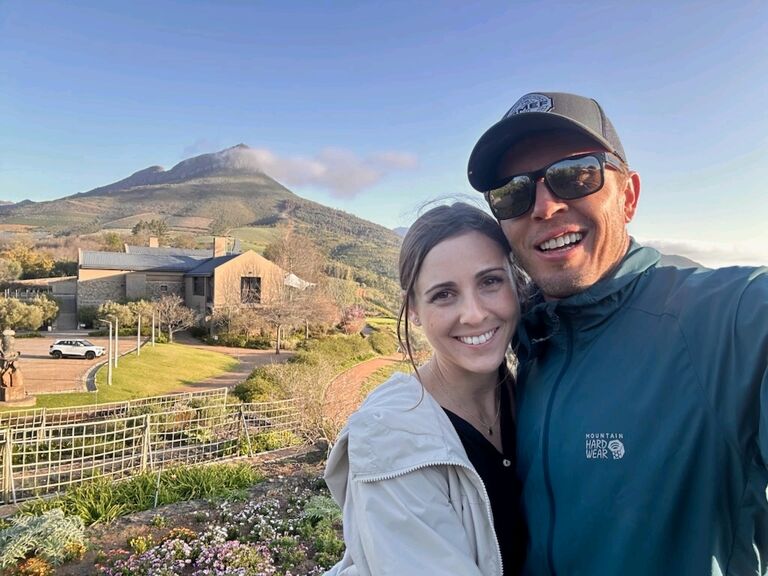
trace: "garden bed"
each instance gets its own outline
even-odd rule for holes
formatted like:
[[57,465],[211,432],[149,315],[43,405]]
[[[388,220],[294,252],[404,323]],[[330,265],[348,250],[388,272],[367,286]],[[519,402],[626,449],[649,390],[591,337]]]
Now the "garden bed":
[[321,574],[338,560],[343,550],[339,512],[330,499],[322,478],[325,451],[314,449],[280,460],[255,465],[265,479],[233,499],[222,501],[186,501],[128,515],[107,524],[96,524],[86,529],[88,549],[82,559],[56,567],[55,575],[80,576],[95,574],[132,576],[170,574],[249,574],[302,575]]

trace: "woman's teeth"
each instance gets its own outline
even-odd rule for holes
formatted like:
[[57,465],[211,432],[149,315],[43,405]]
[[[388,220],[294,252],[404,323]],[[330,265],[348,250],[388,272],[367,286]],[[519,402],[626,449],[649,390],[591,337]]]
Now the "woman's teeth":
[[494,334],[496,330],[494,329],[478,336],[459,337],[458,339],[462,342],[466,344],[473,345],[477,345],[482,344],[488,341]]

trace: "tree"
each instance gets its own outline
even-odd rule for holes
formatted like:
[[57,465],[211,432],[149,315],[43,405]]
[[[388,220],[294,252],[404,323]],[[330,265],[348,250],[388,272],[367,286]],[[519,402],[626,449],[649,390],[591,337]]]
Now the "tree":
[[157,320],[161,329],[165,329],[168,334],[169,342],[173,342],[173,334],[197,324],[197,315],[193,310],[185,306],[181,297],[175,294],[168,294],[163,296],[154,303],[154,307]]
[[21,269],[20,277],[23,279],[50,277],[54,266],[54,260],[49,254],[35,250],[30,246],[21,242],[17,242],[11,247],[4,250],[0,254],[0,258],[17,263]]
[[123,237],[119,234],[115,232],[106,232],[102,234],[101,241],[102,248],[107,251],[116,252],[122,252],[124,249],[124,241]]
[[232,306],[218,306],[214,311],[210,319],[217,332],[244,335],[249,338],[259,332],[266,327],[263,319],[256,308],[248,305],[236,305]]
[[125,328],[135,326],[136,320],[134,313],[131,307],[126,304],[122,304],[108,300],[100,305],[97,310],[97,318],[110,321],[117,317],[118,323],[118,327],[123,327]]
[[42,323],[49,324],[53,322],[57,316],[59,311],[59,305],[54,299],[44,294],[40,294],[33,297],[28,304],[39,307],[42,315]]
[[127,305],[133,315],[134,319],[135,319],[134,324],[138,322],[139,318],[141,318],[142,330],[143,332],[150,324],[154,309],[154,304],[146,300],[131,301]]
[[33,304],[26,304],[17,299],[0,297],[0,330],[11,329],[23,329],[36,330],[43,324],[43,311],[41,307]]
[[291,273],[312,285],[299,288],[286,285],[285,277],[274,279],[269,291],[270,298],[260,309],[260,313],[267,322],[274,327],[276,334],[276,353],[280,352],[283,329],[302,326],[308,329],[309,324],[334,324],[338,318],[338,308],[326,289],[328,282],[323,273],[325,265],[325,256],[311,240],[286,227],[278,240],[267,246],[264,255],[287,273]]
[[161,244],[169,233],[169,227],[167,221],[163,219],[153,219],[149,221],[141,220],[133,227],[131,232],[134,237],[138,239],[143,243],[147,237],[152,236],[157,237]]
[[264,257],[270,260],[282,268],[286,272],[294,274],[303,280],[313,283],[318,283],[322,278],[326,260],[326,256],[314,243],[311,239],[295,232],[290,228],[284,228],[279,238],[267,246],[264,251]]
[[5,284],[18,278],[22,271],[22,267],[17,261],[4,258],[0,258],[0,284]]

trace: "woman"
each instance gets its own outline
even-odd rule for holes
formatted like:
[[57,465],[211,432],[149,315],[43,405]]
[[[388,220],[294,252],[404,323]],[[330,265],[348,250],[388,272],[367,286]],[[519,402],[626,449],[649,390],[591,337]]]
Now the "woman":
[[403,241],[399,264],[400,282],[404,297],[398,322],[398,335],[413,364],[409,322],[421,327],[434,352],[427,363],[415,369],[416,377],[398,373],[376,389],[350,418],[329,456],[325,478],[334,498],[342,506],[346,551],[343,560],[328,572],[333,575],[440,575],[485,576],[518,573],[526,539],[518,502],[519,491],[514,466],[515,436],[511,397],[512,377],[506,367],[505,354],[519,318],[518,293],[509,258],[509,245],[495,220],[480,209],[461,203],[430,209],[413,224]]

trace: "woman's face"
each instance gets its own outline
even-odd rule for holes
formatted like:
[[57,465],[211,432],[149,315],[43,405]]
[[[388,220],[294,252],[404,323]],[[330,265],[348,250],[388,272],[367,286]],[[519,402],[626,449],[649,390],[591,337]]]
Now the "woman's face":
[[518,298],[512,281],[507,256],[499,244],[479,232],[472,231],[445,240],[434,247],[426,256],[415,284],[411,306],[411,321],[418,319],[434,351],[434,358],[443,372],[485,374],[495,372],[501,364],[519,318]]

